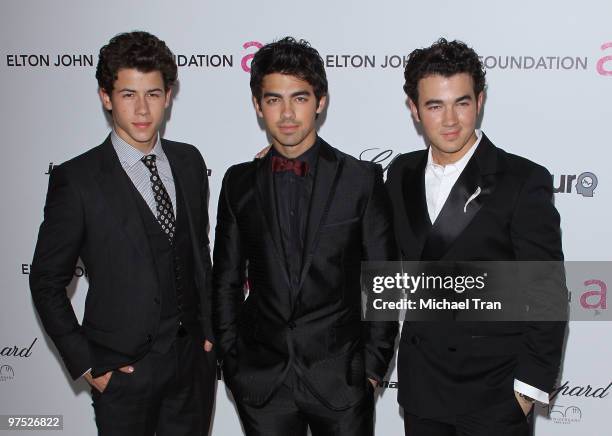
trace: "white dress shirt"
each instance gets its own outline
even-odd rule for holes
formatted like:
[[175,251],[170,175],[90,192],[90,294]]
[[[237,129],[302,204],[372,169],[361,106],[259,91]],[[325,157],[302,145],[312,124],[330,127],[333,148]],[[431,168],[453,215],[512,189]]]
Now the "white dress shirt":
[[[464,156],[452,164],[442,165],[433,162],[431,146],[429,148],[427,165],[425,171],[425,192],[428,214],[433,225],[443,207],[453,187],[475,152],[482,138],[482,132],[476,129],[477,140]],[[549,404],[549,394],[519,380],[514,379],[514,390],[527,396],[541,403]]]
[[157,211],[156,204],[150,180],[151,172],[141,160],[144,156],[151,155],[156,155],[156,164],[160,178],[171,199],[175,217],[177,217],[176,202],[176,189],[170,165],[161,145],[159,134],[157,138],[156,143],[151,152],[146,154],[137,149],[126,142],[113,130],[111,134],[111,141],[120,161],[121,165],[138,191],[149,207],[154,216],[157,217]]

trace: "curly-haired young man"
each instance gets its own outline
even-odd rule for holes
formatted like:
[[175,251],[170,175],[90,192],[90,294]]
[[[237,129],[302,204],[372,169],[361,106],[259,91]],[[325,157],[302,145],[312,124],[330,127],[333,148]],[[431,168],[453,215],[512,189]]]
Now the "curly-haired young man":
[[[477,54],[463,42],[441,39],[429,47],[412,51],[405,69],[405,90],[413,118],[422,129],[429,149],[403,154],[389,168],[387,184],[393,203],[395,232],[404,259],[411,261],[558,261],[563,260],[559,216],[552,202],[552,178],[546,169],[528,160],[497,148],[476,126],[482,109],[485,84],[485,71]],[[403,409],[406,435],[528,435],[534,399],[547,404],[559,369],[565,324],[561,322],[547,323],[518,323],[404,322],[398,357],[399,390],[398,399]]]
[[[177,76],[177,67],[172,53],[163,41],[145,31],[119,34],[101,49],[96,74],[102,104],[111,117],[113,129],[102,144],[55,168],[50,176],[43,223],[40,228],[30,278],[33,299],[45,329],[57,347],[72,378],[85,378],[91,387],[97,427],[100,435],[118,436],[149,435],[201,435],[207,433],[214,399],[215,368],[210,310],[210,257],[208,248],[207,171],[200,153],[191,145],[161,139],[159,133]],[[89,285],[82,325],[78,322],[66,292],[78,257],[88,270]]]
[[[327,83],[323,62],[318,52],[304,41],[286,38],[263,47],[255,54],[251,66],[251,86],[254,106],[272,140],[272,148],[264,158],[233,166],[226,172],[219,201],[213,267],[214,317],[218,348],[223,360],[225,381],[231,390],[247,435],[283,436],[288,435],[305,436],[309,427],[313,436],[324,435],[369,436],[373,434],[374,387],[382,380],[392,356],[397,323],[361,323],[360,268],[362,260],[388,260],[396,257],[389,199],[383,185],[381,166],[359,161],[332,147],[317,135],[315,120],[327,103]],[[243,287],[248,275],[249,297],[244,299]]]

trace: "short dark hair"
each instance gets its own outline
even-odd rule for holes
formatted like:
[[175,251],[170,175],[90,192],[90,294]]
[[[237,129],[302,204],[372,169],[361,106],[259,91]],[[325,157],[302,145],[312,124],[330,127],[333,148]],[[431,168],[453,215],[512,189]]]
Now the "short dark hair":
[[278,73],[295,76],[307,82],[313,87],[315,96],[318,101],[328,93],[328,85],[323,60],[317,50],[310,46],[308,42],[302,39],[298,40],[292,37],[286,37],[280,40],[265,45],[256,52],[251,63],[251,69],[250,86],[253,95],[259,102],[262,97],[262,85],[263,79],[267,74]]
[[484,67],[480,59],[474,50],[461,41],[449,41],[441,38],[428,48],[415,49],[410,55],[404,71],[405,83],[403,88],[410,99],[416,104],[418,100],[418,83],[421,79],[433,75],[440,75],[444,77],[449,77],[461,73],[467,73],[473,78],[474,92],[477,97],[484,89],[486,84]]
[[166,91],[172,87],[177,79],[177,66],[173,54],[164,42],[152,34],[142,31],[135,31],[127,33],[122,33],[115,36],[108,43],[100,49],[96,73],[99,87],[104,90],[110,95],[113,89],[113,85],[117,78],[118,71],[125,68],[137,70],[144,73],[159,71],[163,78],[164,86]]

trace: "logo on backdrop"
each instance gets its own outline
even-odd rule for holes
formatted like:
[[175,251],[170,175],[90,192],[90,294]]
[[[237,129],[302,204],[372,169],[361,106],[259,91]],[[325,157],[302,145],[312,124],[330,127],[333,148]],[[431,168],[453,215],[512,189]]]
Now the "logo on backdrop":
[[394,150],[392,149],[376,147],[368,148],[360,152],[358,158],[362,161],[367,161],[380,164],[383,168],[384,173],[386,173],[388,169],[395,159],[401,155],[401,153],[395,154]]
[[[93,67],[97,62],[97,57],[92,54],[6,54],[6,67],[13,67],[51,68],[55,67]],[[219,68],[230,68],[234,66],[234,56],[231,54],[198,54],[179,54],[174,56],[176,62],[178,67]]]
[[31,344],[27,346],[20,347],[16,345],[7,346],[3,347],[0,351],[0,356],[5,357],[30,358],[32,354],[34,346],[37,341],[38,337],[35,337]]
[[[480,57],[486,69],[545,71],[587,71],[593,64],[597,73],[603,76],[612,76],[612,42],[605,42],[599,47],[604,54],[593,62],[588,56],[564,55],[485,55]],[[326,69],[381,69],[385,70],[404,69],[408,61],[408,55],[396,53],[334,52],[330,53],[321,53]],[[16,53],[5,55],[6,67],[25,68],[65,68],[94,67],[97,62],[97,55],[84,53]],[[229,68],[239,67],[246,73],[250,73],[250,63],[256,51],[263,46],[262,42],[254,40],[242,43],[242,49],[248,51],[240,57],[239,66],[235,61],[236,55],[231,53],[183,53],[175,55],[175,60],[179,68]],[[407,51],[411,51],[411,47],[407,47]]]
[[517,70],[554,70],[558,71],[567,70],[588,70],[588,57],[584,56],[519,56],[497,55],[488,55],[486,56],[480,56],[481,61],[486,69]]
[[549,418],[556,424],[571,424],[580,422],[582,420],[583,412],[579,407],[575,406],[571,406],[556,404],[552,405],[547,405],[547,410]]
[[[76,265],[74,273],[74,277],[88,277],[88,273],[86,268],[85,267],[81,265]],[[31,264],[26,263],[22,263],[21,266],[21,271],[22,275],[29,275],[31,270]]]
[[0,382],[3,382],[11,380],[14,378],[14,370],[10,365],[4,364],[0,366]]
[[607,42],[601,45],[601,50],[609,52],[607,55],[600,58],[597,62],[596,67],[597,71],[600,75],[607,76],[612,76],[612,42]]
[[90,54],[6,54],[6,66],[9,67],[94,67],[94,55]]
[[383,380],[380,385],[379,387],[382,388],[387,389],[398,389],[399,385],[400,384],[396,381],[387,380]]
[[583,410],[574,404],[573,398],[579,397],[587,399],[588,398],[598,400],[608,397],[612,389],[612,381],[607,386],[573,385],[566,381],[563,384],[554,390],[550,397],[551,403],[546,408],[549,416],[554,423],[561,424],[570,424],[579,423],[582,419],[584,415]]
[[[580,295],[580,304],[583,309],[599,311],[598,310],[607,310],[607,285],[604,281],[595,279],[590,279],[583,282],[586,288]],[[571,298],[571,292],[570,294],[570,300]]]
[[574,192],[585,197],[593,197],[594,192],[598,185],[598,177],[593,173],[588,171],[577,175],[568,175],[564,174],[558,175],[553,175],[553,193],[564,193],[568,194]]

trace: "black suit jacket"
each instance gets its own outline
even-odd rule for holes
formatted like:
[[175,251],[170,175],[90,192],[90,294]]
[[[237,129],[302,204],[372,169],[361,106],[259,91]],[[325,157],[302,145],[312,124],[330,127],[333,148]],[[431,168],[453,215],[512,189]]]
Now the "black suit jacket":
[[[132,182],[122,168],[109,136],[102,144],[55,168],[50,175],[43,222],[40,229],[31,269],[30,286],[35,306],[45,329],[57,347],[71,376],[76,379],[89,369],[108,366],[108,362],[115,362],[119,366],[136,361],[147,353],[157,332],[160,319],[160,305],[154,301],[160,294],[153,257],[142,219],[134,200]],[[176,187],[184,196],[194,254],[195,281],[199,296],[199,316],[202,336],[212,340],[210,292],[210,256],[208,246],[208,184],[206,167],[198,150],[193,146],[162,139],[162,146],[172,168]],[[87,269],[89,283],[82,326],[78,322],[66,292],[79,256]]]
[[[425,195],[424,176],[428,152],[423,150],[399,156],[388,171],[387,185],[394,207],[395,231],[404,260],[451,261],[563,261],[559,216],[552,202],[552,177],[546,169],[526,159],[507,153],[495,147],[483,133],[481,142],[456,183],[434,224],[429,219]],[[410,413],[425,417],[445,416],[470,412],[508,398],[513,392],[514,378],[546,392],[551,392],[559,370],[565,322],[518,323],[514,322],[454,323],[405,322],[403,327],[398,356],[399,402]],[[464,210],[464,206],[479,186],[482,192]]]
[[[255,405],[264,403],[281,384],[291,367],[326,406],[332,409],[344,409],[362,400],[367,377],[382,380],[392,356],[397,323],[367,323],[361,321],[360,269],[362,260],[385,260],[397,258],[397,250],[393,235],[391,206],[382,181],[382,169],[377,165],[359,161],[321,142],[306,231],[301,278],[297,286],[292,286],[288,277],[277,217],[270,156],[231,167],[225,175],[219,201],[213,262],[214,321],[219,353],[223,355],[225,379],[237,401]],[[244,301],[244,287],[247,272],[250,286],[249,297]]]

